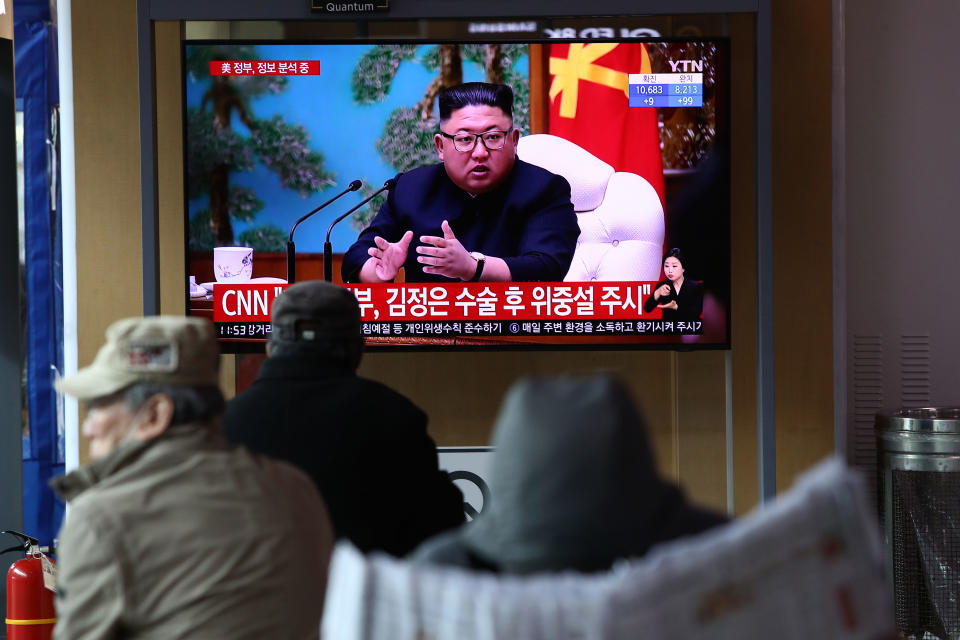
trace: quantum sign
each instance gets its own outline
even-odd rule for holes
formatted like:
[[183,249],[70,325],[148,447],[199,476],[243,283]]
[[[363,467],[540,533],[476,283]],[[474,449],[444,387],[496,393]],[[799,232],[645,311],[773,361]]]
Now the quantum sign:
[[321,12],[336,14],[342,14],[365,13],[389,10],[389,0],[375,0],[372,2],[327,2],[319,0],[311,0],[311,10]]

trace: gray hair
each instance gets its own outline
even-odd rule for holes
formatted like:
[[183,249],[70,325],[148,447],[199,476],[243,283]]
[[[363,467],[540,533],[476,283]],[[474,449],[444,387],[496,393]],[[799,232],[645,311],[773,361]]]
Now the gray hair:
[[226,405],[222,392],[218,387],[210,386],[195,387],[146,383],[134,383],[123,391],[123,397],[128,409],[134,413],[142,407],[149,398],[157,394],[163,394],[170,398],[174,405],[174,411],[170,426],[191,422],[210,420],[222,414]]

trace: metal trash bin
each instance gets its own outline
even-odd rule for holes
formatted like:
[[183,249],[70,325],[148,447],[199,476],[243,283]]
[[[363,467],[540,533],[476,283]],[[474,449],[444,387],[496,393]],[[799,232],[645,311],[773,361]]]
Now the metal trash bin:
[[927,633],[942,640],[952,640],[960,636],[960,408],[902,409],[888,414],[878,414],[875,425],[878,441],[878,504],[885,537],[890,550],[897,625],[901,633],[919,640]]

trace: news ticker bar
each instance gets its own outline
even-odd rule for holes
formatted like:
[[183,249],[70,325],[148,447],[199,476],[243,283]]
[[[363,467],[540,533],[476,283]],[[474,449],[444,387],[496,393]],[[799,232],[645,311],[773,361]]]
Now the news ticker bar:
[[[652,293],[655,282],[512,283],[508,282],[484,283],[462,283],[344,284],[357,296],[363,322],[472,321],[563,321],[656,319],[660,312],[647,313],[643,311],[644,302]],[[214,284],[213,317],[215,322],[269,322],[272,302],[289,285],[269,284],[218,284]]]
[[[493,336],[547,336],[613,336],[636,335],[699,335],[703,333],[703,321],[627,320],[579,320],[575,321],[511,321],[425,322],[362,322],[360,334],[364,337],[428,337],[443,338]],[[269,339],[272,325],[266,323],[218,322],[216,326],[219,338]]]

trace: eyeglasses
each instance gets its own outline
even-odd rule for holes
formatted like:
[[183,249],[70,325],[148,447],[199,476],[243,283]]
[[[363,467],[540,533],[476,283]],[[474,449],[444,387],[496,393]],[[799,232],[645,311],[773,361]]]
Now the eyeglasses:
[[495,130],[485,132],[481,134],[460,133],[453,135],[440,131],[440,135],[453,141],[454,147],[457,151],[464,152],[471,152],[475,147],[478,139],[481,140],[485,148],[489,151],[499,150],[503,148],[507,139],[507,135],[513,129],[505,131]]

